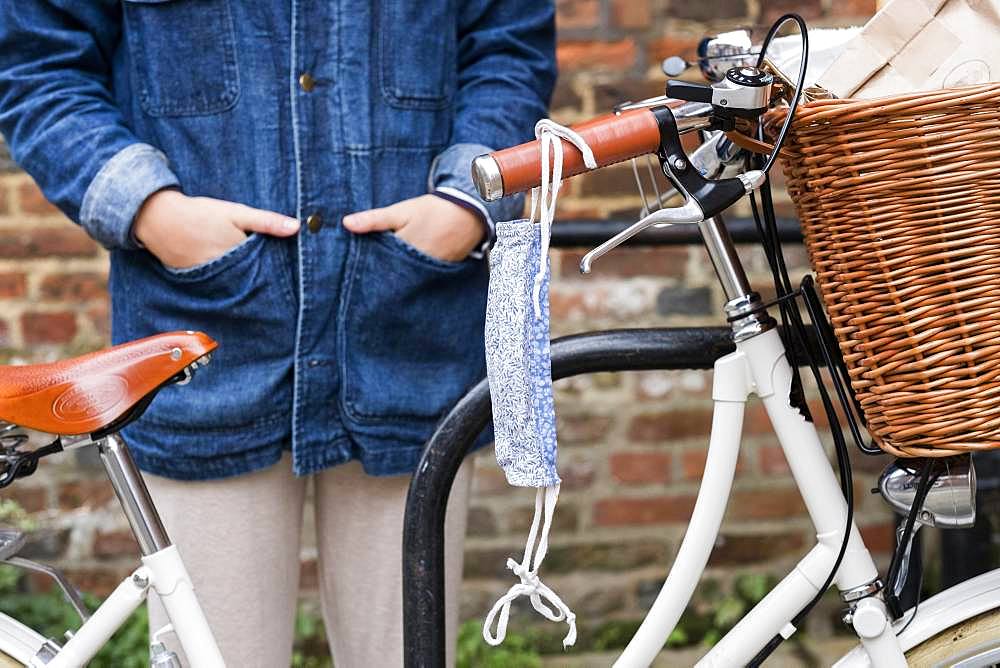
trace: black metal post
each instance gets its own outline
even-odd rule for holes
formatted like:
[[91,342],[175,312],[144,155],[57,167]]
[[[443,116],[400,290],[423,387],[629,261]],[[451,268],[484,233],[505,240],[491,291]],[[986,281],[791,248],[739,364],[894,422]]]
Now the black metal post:
[[[445,666],[444,563],[444,525],[447,502],[455,475],[475,439],[492,417],[488,382],[484,380],[468,393],[443,420],[429,441],[411,483],[407,500],[403,542],[403,595],[405,666],[412,667]],[[553,379],[558,379],[587,373],[652,369],[710,369],[716,359],[734,350],[729,327],[609,331],[572,336],[555,340],[552,344]]]

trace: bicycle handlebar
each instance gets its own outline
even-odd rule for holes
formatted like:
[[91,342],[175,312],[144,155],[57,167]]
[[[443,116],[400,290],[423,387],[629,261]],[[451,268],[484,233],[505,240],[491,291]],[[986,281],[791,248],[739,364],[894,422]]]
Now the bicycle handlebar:
[[[598,167],[603,167],[655,151],[660,143],[660,132],[658,123],[650,109],[637,109],[617,114],[607,114],[574,126],[572,129],[579,133],[593,151]],[[541,148],[538,139],[479,157],[473,162],[473,179],[482,197],[488,201],[528,190],[539,185],[541,178]],[[569,177],[588,171],[581,152],[573,145],[564,141],[563,175]]]
[[[649,106],[598,117],[571,127],[590,145],[599,168],[606,167],[629,159],[656,152],[661,144],[661,131],[659,122]],[[505,196],[529,190],[539,185],[541,180],[541,142],[537,140],[477,157],[472,164],[472,176],[480,195],[487,201],[495,201]],[[573,145],[564,140],[563,175],[568,178],[588,171],[581,152]],[[709,105],[697,105],[692,108],[692,115],[678,114],[678,129],[682,133],[707,127],[711,122],[703,116],[711,109]],[[673,106],[667,101],[661,106]]]

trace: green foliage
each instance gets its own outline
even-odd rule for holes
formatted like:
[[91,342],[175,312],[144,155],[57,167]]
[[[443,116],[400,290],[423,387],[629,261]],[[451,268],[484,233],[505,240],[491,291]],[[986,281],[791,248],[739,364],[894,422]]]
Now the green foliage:
[[12,499],[0,499],[0,526],[4,526],[16,529],[25,532],[29,532],[37,529],[37,523],[17,502]]
[[[64,634],[66,630],[77,630],[80,625],[79,617],[57,589],[41,593],[28,591],[22,571],[9,566],[0,566],[0,611],[28,626],[46,637],[61,643],[65,641]],[[93,668],[148,668],[148,614],[145,606],[141,606],[89,664]],[[311,606],[303,605],[298,613],[295,625],[295,643],[292,664],[293,668],[333,668],[321,617]],[[89,610],[95,610],[100,604],[99,598],[84,594],[84,600]]]
[[[79,617],[57,589],[42,593],[28,592],[25,587],[26,581],[22,579],[22,571],[9,566],[0,566],[0,611],[27,625],[42,635],[61,643],[65,641],[64,631],[78,629],[81,623]],[[95,668],[148,668],[148,621],[145,607],[141,607],[127,621],[89,665]],[[84,601],[90,610],[95,610],[101,601],[95,597],[84,594]]]
[[320,614],[314,605],[304,604],[299,607],[295,623],[295,638],[292,661],[292,668],[333,668],[323,622]]
[[525,635],[508,632],[504,643],[498,647],[491,647],[483,640],[481,621],[471,620],[461,626],[459,634],[456,659],[457,668],[541,668],[541,659],[536,650],[532,649],[531,639]]

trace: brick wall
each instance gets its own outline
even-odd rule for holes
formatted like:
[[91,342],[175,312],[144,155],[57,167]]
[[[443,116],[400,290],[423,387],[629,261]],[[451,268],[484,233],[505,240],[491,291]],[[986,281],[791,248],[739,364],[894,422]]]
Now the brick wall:
[[[683,535],[702,471],[710,416],[710,374],[698,372],[600,374],[557,383],[563,491],[546,568],[547,578],[586,622],[639,617],[653,599]],[[874,0],[558,0],[560,80],[553,104],[553,117],[568,123],[607,111],[615,102],[662,93],[661,58],[677,54],[691,57],[699,38],[708,31],[763,24],[785,11],[797,10],[815,25],[845,25],[861,21],[874,10]],[[0,347],[7,362],[42,361],[101,347],[108,340],[107,255],[45,202],[32,181],[0,154]],[[581,250],[555,252],[552,307],[554,335],[611,327],[720,324],[723,298],[702,248],[624,249],[601,261],[592,277],[583,278],[575,271]],[[65,567],[83,589],[107,590],[133,561],[136,548],[89,453],[46,460],[39,474],[2,492],[41,517],[45,528],[32,548],[35,554]],[[721,581],[746,572],[784,573],[812,541],[810,525],[760,406],[753,403],[747,418],[747,436],[724,529],[710,563],[710,576]],[[504,560],[520,553],[531,516],[533,493],[508,488],[489,451],[477,457],[474,495],[471,507],[463,614],[477,618],[511,582]],[[628,168],[623,165],[569,182],[559,205],[561,217],[634,217],[637,201]],[[858,461],[858,519],[873,549],[883,557],[891,542],[889,519],[879,502],[864,492],[880,462]],[[740,251],[757,286],[768,286],[767,266],[757,249],[742,246]],[[305,546],[303,589],[316,587],[314,552]],[[789,248],[796,275],[806,270],[802,248]],[[516,626],[530,618],[518,615]]]

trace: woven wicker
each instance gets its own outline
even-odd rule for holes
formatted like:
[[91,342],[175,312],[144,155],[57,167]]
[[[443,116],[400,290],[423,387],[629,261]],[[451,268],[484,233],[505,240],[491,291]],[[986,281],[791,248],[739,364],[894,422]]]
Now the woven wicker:
[[786,146],[789,157],[784,161],[789,193],[796,204],[810,257],[856,393],[874,439],[882,449],[896,456],[941,456],[1000,447],[1000,83],[872,100],[823,100],[805,104],[796,115]]

